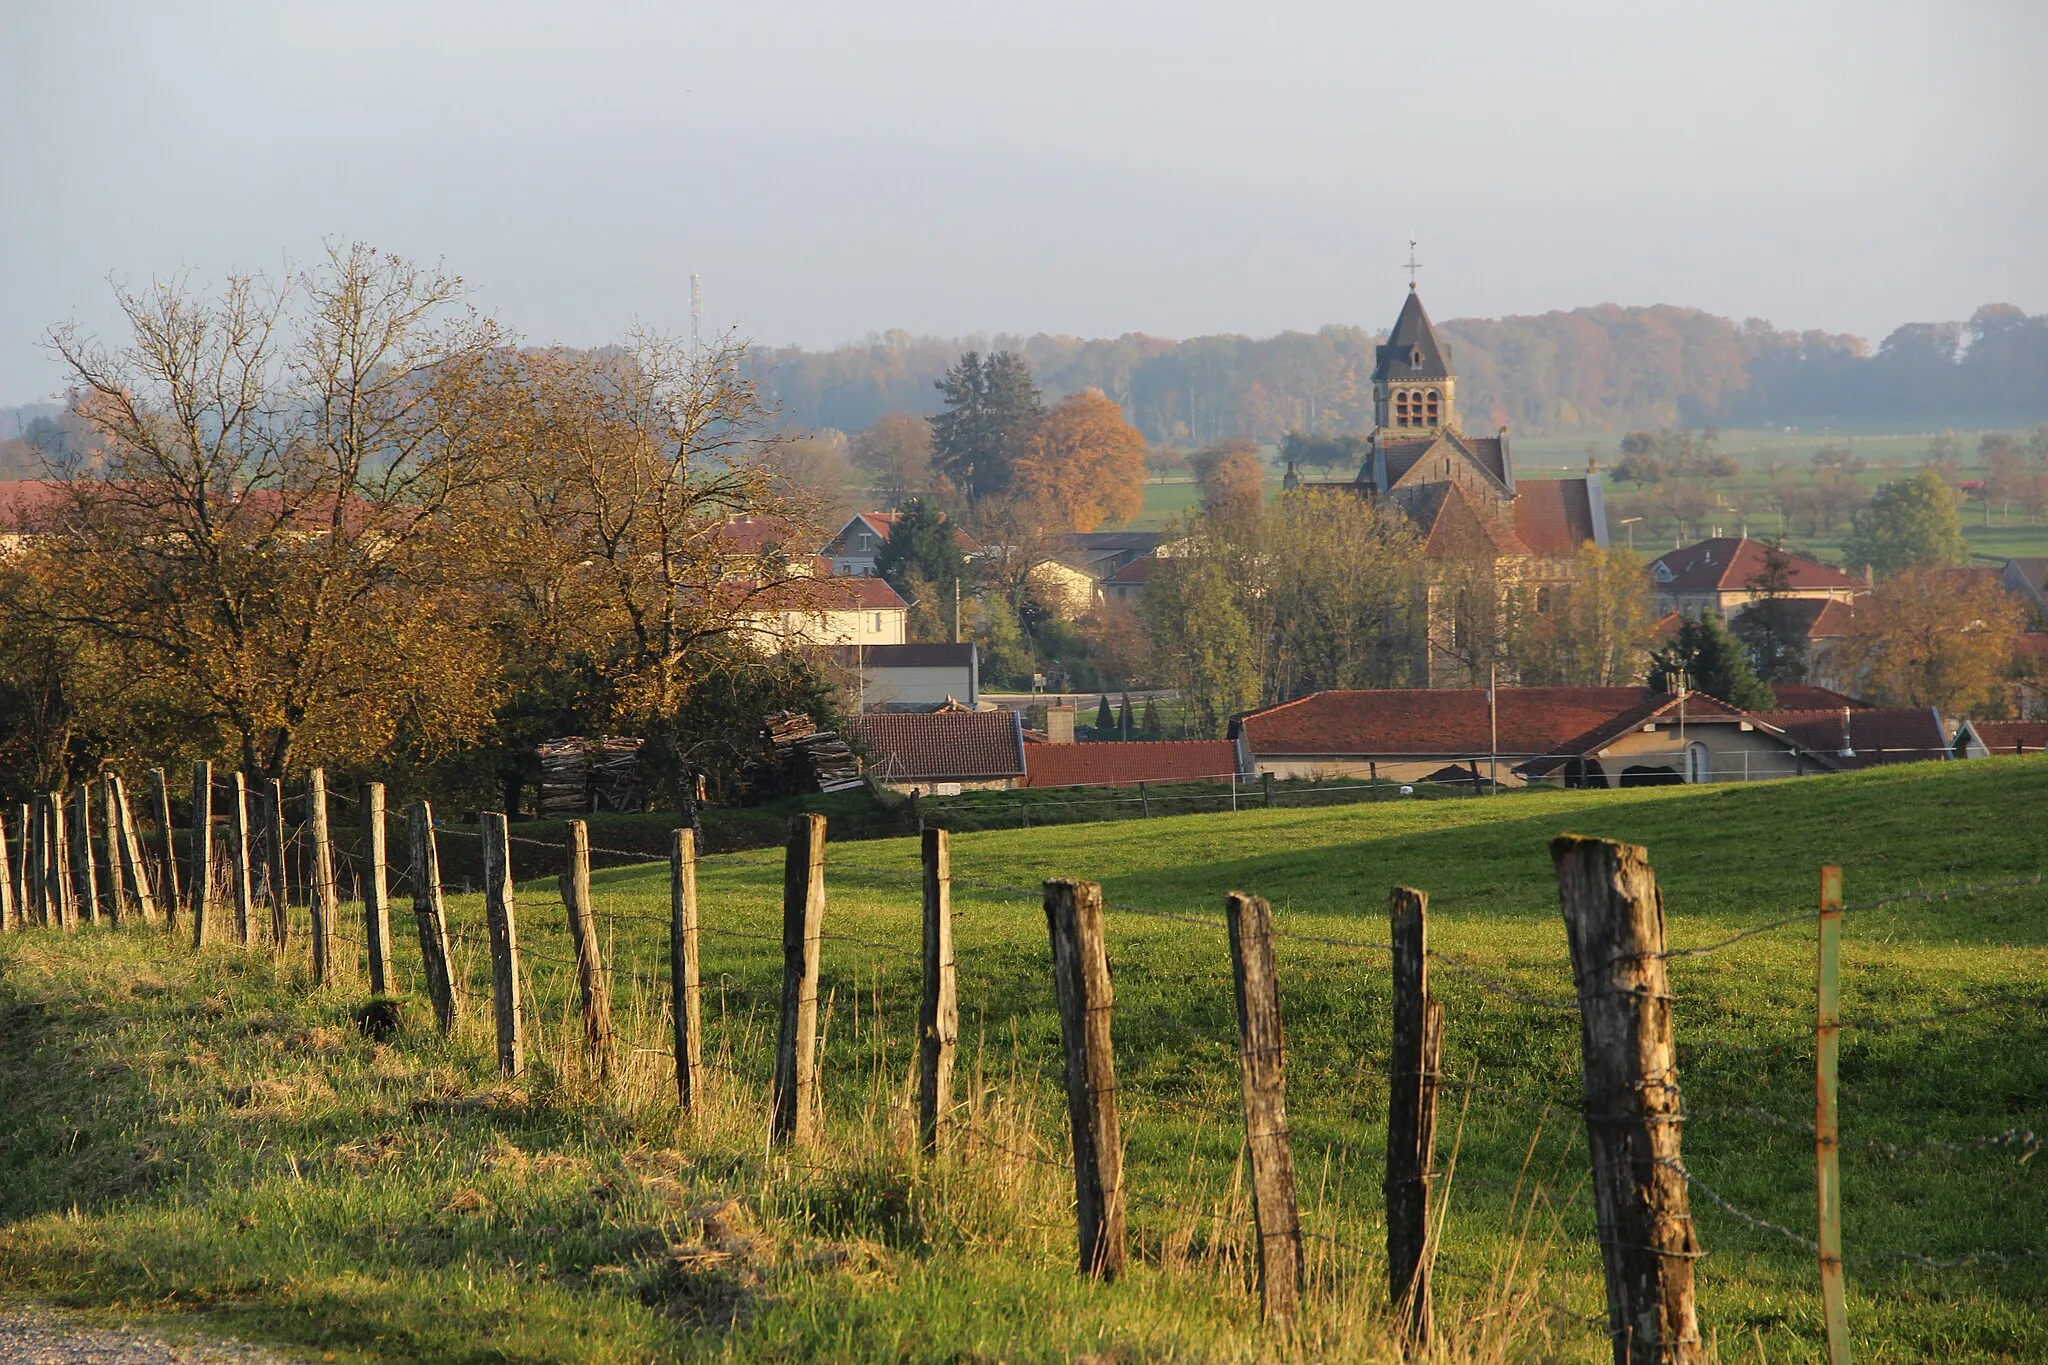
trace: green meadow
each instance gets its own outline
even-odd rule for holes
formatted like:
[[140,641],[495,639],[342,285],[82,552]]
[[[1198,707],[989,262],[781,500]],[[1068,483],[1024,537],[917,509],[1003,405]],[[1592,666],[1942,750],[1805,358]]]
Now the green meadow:
[[[1447,1009],[1437,1316],[1446,1360],[1605,1360],[1601,1281],[1576,1103],[1579,1029],[1546,842],[1565,829],[1646,844],[1659,875],[1671,947],[1700,947],[1813,906],[1820,864],[1841,863],[1850,904],[2038,876],[2048,861],[2028,813],[2048,799],[2048,759],[1911,766],[1768,784],[1261,809],[956,835],[952,855],[962,1029],[956,1133],[944,1158],[920,1159],[910,1140],[919,918],[915,840],[847,842],[830,848],[822,983],[826,1139],[813,1151],[768,1145],[766,1098],[778,998],[781,854],[773,849],[711,856],[701,866],[705,1015],[715,1091],[697,1116],[677,1113],[665,1050],[666,866],[609,867],[593,878],[624,1038],[621,1073],[601,1084],[580,1055],[566,924],[551,874],[517,888],[529,1007],[526,1074],[495,1075],[479,898],[451,899],[465,999],[460,1029],[442,1039],[417,993],[417,946],[398,890],[403,1024],[381,1042],[355,1027],[360,987],[313,988],[302,956],[190,945],[143,926],[0,937],[0,1292],[99,1313],[191,1323],[339,1360],[1189,1361],[1391,1359],[1380,1219],[1390,993],[1384,938],[1390,885],[1429,891],[1433,989]],[[2030,1159],[2048,1125],[2048,889],[2032,884],[1855,909],[1844,919],[1843,1175],[1850,1326],[1859,1360],[2017,1361],[2048,1357],[2048,1212],[2048,1160]],[[1699,1316],[1716,1360],[1812,1360],[1823,1343],[1813,1253],[1761,1222],[1813,1235],[1813,928],[1804,921],[1671,963],[1686,1124],[1697,1234]],[[1038,883],[1060,875],[1105,885],[1131,1229],[1131,1271],[1107,1286],[1076,1277],[1056,1020]],[[1270,898],[1279,929],[1291,1123],[1311,1255],[1309,1311],[1293,1339],[1258,1327],[1223,894],[1235,888]]]

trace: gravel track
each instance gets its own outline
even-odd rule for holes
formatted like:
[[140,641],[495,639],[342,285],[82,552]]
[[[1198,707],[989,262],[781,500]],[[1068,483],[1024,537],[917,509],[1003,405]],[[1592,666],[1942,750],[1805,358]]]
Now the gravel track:
[[0,1363],[30,1365],[292,1365],[287,1357],[235,1342],[190,1340],[174,1342],[148,1332],[125,1326],[88,1325],[42,1308],[0,1306]]

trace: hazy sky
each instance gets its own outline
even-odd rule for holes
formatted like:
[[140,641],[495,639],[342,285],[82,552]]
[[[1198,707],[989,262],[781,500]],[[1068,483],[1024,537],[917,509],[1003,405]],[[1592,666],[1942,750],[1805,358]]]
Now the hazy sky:
[[1600,302],[1670,302],[1877,337],[1902,321],[1959,318],[1987,300],[2048,312],[2048,10],[2043,0],[1700,0],[1696,3],[1044,3],[406,3],[0,1],[0,404],[44,397],[62,378],[37,343],[52,322],[112,327],[107,280],[305,260],[328,237],[358,237],[459,270],[485,306],[534,342],[603,343],[635,322],[685,332],[690,272],[704,275],[707,322],[767,343],[829,344],[875,331],[1266,332],[1340,322],[1385,327],[1398,307],[1409,233],[1420,236],[1424,294],[1437,317],[1533,312]]

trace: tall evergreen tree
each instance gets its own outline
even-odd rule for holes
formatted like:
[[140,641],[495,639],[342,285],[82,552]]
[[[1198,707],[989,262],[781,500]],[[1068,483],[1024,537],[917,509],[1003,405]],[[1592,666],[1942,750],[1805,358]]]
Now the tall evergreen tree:
[[1101,696],[1094,727],[1094,737],[1100,741],[1115,738],[1116,718],[1110,701],[1105,693]]
[[1714,617],[1683,621],[1674,640],[1654,654],[1647,684],[1654,691],[1675,691],[1682,680],[1688,689],[1699,691],[1744,710],[1770,709],[1776,702],[1770,687],[1757,677],[1743,644]]
[[1163,730],[1156,699],[1149,697],[1143,715],[1141,734],[1143,739],[1156,741],[1162,738]]
[[1135,720],[1130,695],[1126,692],[1122,697],[1118,720],[1118,737],[1123,740],[1131,740],[1136,736]]
[[1024,454],[1043,416],[1043,404],[1028,364],[1017,352],[999,351],[984,359],[972,350],[961,357],[937,383],[947,409],[932,417],[934,468],[965,496],[976,498],[1007,491],[1016,461]]
[[1746,585],[1759,595],[1748,604],[1733,621],[1732,630],[1749,651],[1756,675],[1765,683],[1797,683],[1804,680],[1807,666],[1805,638],[1799,629],[1791,603],[1789,575],[1790,557],[1774,546],[1766,551],[1765,568]]
[[882,548],[876,556],[876,572],[902,591],[913,573],[922,577],[940,596],[944,614],[950,622],[954,584],[963,576],[964,556],[956,528],[943,511],[927,499],[910,499]]

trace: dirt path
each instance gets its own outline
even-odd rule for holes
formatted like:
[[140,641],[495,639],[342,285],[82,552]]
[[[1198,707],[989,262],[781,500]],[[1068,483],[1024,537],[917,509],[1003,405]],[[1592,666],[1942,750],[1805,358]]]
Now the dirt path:
[[234,1342],[189,1340],[175,1343],[154,1334],[130,1327],[89,1325],[44,1308],[0,1306],[0,1363],[28,1365],[291,1365],[286,1357]]

